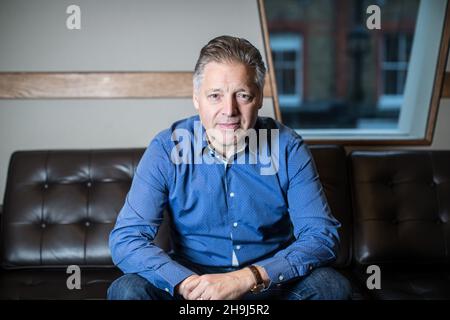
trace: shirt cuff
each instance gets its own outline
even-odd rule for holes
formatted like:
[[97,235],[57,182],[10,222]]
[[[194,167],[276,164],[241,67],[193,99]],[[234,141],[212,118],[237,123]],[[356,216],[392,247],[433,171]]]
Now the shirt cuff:
[[[149,281],[152,283],[158,288],[167,292],[174,296],[175,292],[175,287],[185,279],[190,276],[196,274],[195,272],[174,261],[170,261],[165,264],[159,268],[155,271],[151,271],[153,274],[146,278],[154,281]],[[142,274],[144,277],[148,271]]]
[[272,287],[273,285],[277,285],[290,280],[297,277],[294,268],[290,264],[286,258],[282,257],[272,257],[261,261],[254,264],[264,268],[268,275],[270,279],[270,283],[266,289]]

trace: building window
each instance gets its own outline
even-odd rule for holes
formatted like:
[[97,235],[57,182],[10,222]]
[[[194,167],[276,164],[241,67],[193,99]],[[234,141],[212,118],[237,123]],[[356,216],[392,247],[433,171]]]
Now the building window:
[[393,34],[384,34],[382,44],[382,92],[378,105],[380,109],[400,109],[403,103],[403,96],[412,44],[413,38],[413,34],[398,33]]
[[442,57],[441,40],[448,0],[425,1],[421,0],[400,0],[376,1],[382,11],[381,30],[367,29],[367,7],[375,2],[369,0],[347,1],[289,1],[265,0],[265,4],[271,45],[274,52],[274,69],[276,76],[282,121],[288,126],[295,129],[308,141],[367,141],[371,144],[387,141],[430,141],[433,124],[429,121],[431,113],[435,114],[438,93],[434,86],[438,63],[438,57]]
[[302,67],[302,36],[295,34],[271,34],[270,38],[276,77],[279,101],[281,108],[300,108],[302,101],[302,80],[303,76]]

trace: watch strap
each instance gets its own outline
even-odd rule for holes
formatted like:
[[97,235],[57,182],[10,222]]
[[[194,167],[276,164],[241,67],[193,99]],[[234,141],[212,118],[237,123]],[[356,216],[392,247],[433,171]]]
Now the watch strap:
[[259,291],[265,287],[263,279],[259,271],[256,266],[252,265],[249,265],[248,267],[252,273],[255,279],[256,284],[255,285],[251,290],[252,292]]

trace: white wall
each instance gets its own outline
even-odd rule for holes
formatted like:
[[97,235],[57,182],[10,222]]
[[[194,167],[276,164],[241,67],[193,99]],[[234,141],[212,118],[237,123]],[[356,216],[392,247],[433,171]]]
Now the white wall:
[[[171,0],[167,1],[133,0],[0,0],[0,72],[13,71],[192,71],[201,47],[217,35],[228,34],[247,38],[264,53],[262,36],[256,0],[243,1],[237,0]],[[9,157],[16,150],[50,149],[146,147],[155,134],[177,120],[195,114],[191,99],[93,99],[87,100],[67,99],[63,100],[0,100],[0,203],[4,193]],[[81,7],[81,30],[70,30],[66,29],[66,6],[75,3]],[[271,99],[265,99],[261,115],[274,116]]]

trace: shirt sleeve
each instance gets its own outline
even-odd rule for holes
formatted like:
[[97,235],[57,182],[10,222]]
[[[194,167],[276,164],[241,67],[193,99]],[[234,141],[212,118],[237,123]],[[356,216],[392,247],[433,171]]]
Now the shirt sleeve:
[[341,225],[332,215],[311,154],[308,148],[300,136],[294,136],[288,149],[286,169],[289,181],[287,193],[288,210],[293,226],[295,241],[288,246],[271,257],[254,264],[265,268],[271,281],[269,287],[275,284],[279,284],[308,274],[313,269],[328,264],[336,259],[336,254],[339,243],[338,229]]
[[195,273],[175,261],[159,247],[154,244],[155,237],[163,218],[163,212],[168,200],[168,186],[173,179],[173,165],[167,153],[159,141],[155,138],[144,153],[138,165],[129,191],[126,197],[125,202],[119,214],[114,229],[110,232],[109,243],[113,261],[124,273],[135,273],[145,278],[158,288],[166,291],[173,295],[175,286],[189,276]]

